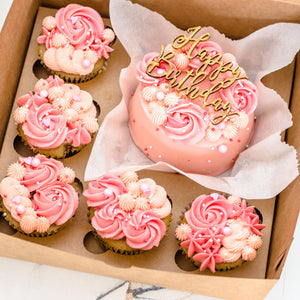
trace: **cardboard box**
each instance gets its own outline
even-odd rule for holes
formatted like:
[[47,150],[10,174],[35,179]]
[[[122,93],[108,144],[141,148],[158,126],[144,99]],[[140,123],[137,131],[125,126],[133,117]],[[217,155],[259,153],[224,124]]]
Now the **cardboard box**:
[[[152,177],[167,190],[173,201],[173,221],[168,234],[162,242],[159,248],[138,256],[122,256],[109,252],[103,252],[89,233],[92,229],[86,218],[87,208],[84,197],[80,196],[80,205],[72,224],[55,236],[42,239],[30,238],[14,232],[1,219],[0,226],[0,255],[77,270],[167,287],[228,299],[262,299],[276,282],[279,277],[292,237],[300,205],[297,196],[300,186],[300,180],[296,180],[275,199],[249,201],[260,209],[268,226],[264,233],[264,246],[259,251],[255,261],[246,263],[238,269],[215,275],[192,270],[180,257],[177,251],[178,247],[173,235],[181,210],[198,195],[208,190],[180,175],[146,171],[141,171],[141,177]],[[44,16],[56,13],[50,8],[57,8],[57,1],[15,0],[4,25],[0,37],[1,52],[0,59],[1,70],[0,77],[0,123],[1,166],[0,177],[4,177],[9,164],[16,161],[18,156],[30,154],[16,137],[16,129],[11,113],[15,99],[31,90],[38,79],[34,75],[43,76],[43,71],[37,61],[36,38],[41,29],[41,21]],[[255,0],[251,1],[227,1],[222,7],[219,0],[194,2],[180,1],[141,0],[137,2],[160,13],[177,26],[183,28],[187,28],[197,24],[204,26],[210,25],[232,38],[241,38],[264,26],[278,22],[299,22],[300,6],[296,1]],[[101,108],[100,123],[105,116],[121,100],[121,92],[118,84],[120,70],[129,64],[129,58],[118,40],[106,71],[89,82],[79,85],[82,89],[90,92]],[[295,60],[292,64],[264,78],[264,83],[278,92],[289,104],[294,117],[294,126],[287,131],[284,138],[298,150],[300,146],[297,136],[300,132],[299,106],[295,101],[300,94],[299,60]],[[66,165],[73,167],[84,188],[88,185],[82,181],[86,163],[92,148],[92,144],[73,157],[63,160]],[[108,1],[72,1],[95,8],[104,17],[108,17]],[[59,1],[60,6],[66,6],[71,1]],[[109,25],[109,19],[104,20]]]

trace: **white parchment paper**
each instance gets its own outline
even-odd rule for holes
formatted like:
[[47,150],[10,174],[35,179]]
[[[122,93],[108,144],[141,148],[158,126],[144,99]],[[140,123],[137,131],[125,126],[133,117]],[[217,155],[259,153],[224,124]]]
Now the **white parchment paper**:
[[135,72],[135,66],[143,57],[147,53],[153,51],[159,52],[161,46],[170,43],[181,31],[157,13],[125,0],[110,0],[110,14],[112,25],[119,39],[132,59],[129,66],[121,71],[120,78],[120,85],[123,97],[119,105],[107,115],[99,131],[86,168],[85,180],[93,180],[106,172],[117,174],[127,169],[133,170],[148,169],[171,172],[178,172],[204,186],[215,190],[237,195],[249,199],[259,199],[270,198],[281,192],[298,174],[298,166],[296,150],[292,147],[281,141],[280,133],[292,125],[292,117],[287,105],[278,93],[264,86],[260,81],[262,77],[291,63],[300,47],[300,24],[279,23],[265,27],[240,40],[232,41],[211,27],[202,28],[199,35],[206,32],[211,33],[211,40],[220,44],[224,52],[229,52],[235,55],[240,66],[244,68],[250,80],[257,84],[259,95],[259,102],[256,112],[256,123],[255,132],[249,148],[240,154],[233,167],[224,173],[216,177],[186,173],[168,164],[161,162],[155,163],[148,159],[144,153],[136,147],[130,136],[128,125],[128,116],[127,105],[138,84]]

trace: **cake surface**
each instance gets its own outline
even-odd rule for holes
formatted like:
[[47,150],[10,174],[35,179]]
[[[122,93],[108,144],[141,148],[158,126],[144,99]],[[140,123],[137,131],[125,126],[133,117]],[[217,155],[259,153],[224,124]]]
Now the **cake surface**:
[[225,53],[217,43],[209,40],[210,34],[204,34],[196,38],[197,34],[201,27],[189,28],[188,33],[176,37],[171,44],[161,47],[161,53],[155,52],[146,54],[143,59],[137,66],[137,76],[139,84],[129,104],[129,128],[135,144],[153,161],[164,161],[186,172],[196,173],[208,175],[217,175],[232,167],[237,157],[247,146],[252,136],[254,125],[254,113],[258,100],[257,90],[255,85],[249,81],[243,69],[239,67],[234,56],[229,53]]
[[[115,38],[114,32],[109,28],[105,28],[103,21],[98,12],[91,8],[75,4],[71,4],[58,10],[55,16],[48,16],[43,19],[42,25],[42,34],[37,38],[39,55],[43,64],[51,71],[52,71],[67,81],[69,73],[71,76],[71,82],[85,81],[90,79],[97,75],[102,69],[105,63],[113,49],[110,47]],[[82,77],[75,77],[77,75]]]
[[265,226],[261,221],[259,217],[254,210],[254,206],[248,206],[246,201],[236,196],[229,196],[228,199],[217,193],[213,193],[209,195],[201,195],[193,201],[190,208],[185,212],[179,225],[176,229],[176,236],[185,254],[192,260],[195,265],[200,266],[200,272],[208,268],[213,272],[217,270],[228,270],[237,267],[245,261],[251,261],[255,259],[257,250],[262,244],[261,236],[263,236],[262,230]]
[[91,142],[92,135],[98,130],[99,126],[96,117],[97,112],[92,97],[88,92],[81,90],[78,86],[71,84],[65,84],[63,80],[57,77],[50,76],[47,80],[41,79],[35,84],[34,92],[29,92],[25,95],[17,99],[18,108],[14,112],[14,118],[18,125],[19,132],[23,140],[35,151],[48,156],[61,158],[73,153],[77,152],[85,145]]
[[59,230],[73,217],[78,206],[78,195],[72,184],[74,184],[75,174],[73,170],[64,166],[61,162],[54,159],[49,159],[39,154],[34,157],[21,157],[19,162],[14,163],[10,165],[7,171],[7,176],[0,182],[0,192],[2,199],[2,210],[4,211],[6,220],[17,230],[28,235],[39,236],[44,236],[52,234]]
[[126,171],[118,177],[110,174],[106,174],[89,183],[89,187],[83,194],[87,199],[87,204],[91,209],[90,220],[99,237],[104,241],[106,247],[116,252],[123,254],[134,254],[157,247],[164,236],[171,219],[171,205],[164,188],[156,184],[154,180],[148,178],[138,179],[136,172]]

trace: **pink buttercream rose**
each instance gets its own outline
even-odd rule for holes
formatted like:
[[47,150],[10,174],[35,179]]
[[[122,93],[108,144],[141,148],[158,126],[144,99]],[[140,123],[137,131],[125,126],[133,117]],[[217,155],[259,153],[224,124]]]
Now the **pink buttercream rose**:
[[248,80],[242,79],[243,80],[238,80],[232,84],[232,85],[225,89],[220,89],[220,95],[224,103],[225,102],[229,101],[232,107],[232,110],[237,111],[243,111],[247,114],[253,113],[257,106],[258,100],[258,94],[256,86]]
[[66,118],[57,110],[53,109],[51,104],[45,103],[38,107],[31,107],[27,115],[26,120],[23,124],[22,128],[29,144],[33,146],[45,149],[55,148],[61,145],[65,140],[68,130],[66,124]]
[[76,147],[87,144],[91,141],[91,136],[89,132],[86,127],[82,125],[82,123],[77,121],[73,121],[68,123],[68,132],[66,137],[66,141],[69,143],[72,143],[72,146]]
[[112,205],[107,205],[100,209],[95,210],[94,216],[91,221],[92,225],[96,230],[99,235],[104,238],[116,239],[120,239],[124,237],[123,226],[124,221],[127,217],[127,213],[120,209],[116,203]]
[[43,216],[48,219],[50,224],[62,225],[67,221],[74,215],[76,210],[78,206],[78,196],[76,192],[72,186],[68,184],[63,183],[59,181],[54,181],[45,187],[36,190],[36,192],[33,197],[33,206],[38,216]]
[[234,206],[234,205],[230,203],[221,195],[215,194],[215,196],[207,195],[202,195],[195,199],[190,209],[185,214],[186,219],[189,225],[195,230],[206,228],[213,228],[224,227],[229,216],[231,216]]
[[89,7],[85,7],[77,4],[71,4],[63,8],[59,9],[55,16],[56,23],[59,30],[61,32],[65,35],[70,43],[77,49],[83,49],[90,46],[95,43],[101,39],[104,28],[103,20],[97,11]]
[[183,144],[195,144],[201,141],[205,135],[206,129],[209,123],[209,119],[206,115],[207,113],[199,106],[195,104],[190,102],[191,103],[180,103],[177,105],[168,109],[167,112],[167,121],[163,124],[165,133],[167,136],[175,142]]
[[88,189],[83,192],[83,194],[87,199],[87,205],[92,207],[101,208],[109,204],[114,204],[118,203],[118,196],[126,192],[126,188],[123,182],[116,176],[108,174],[99,177],[94,181],[90,182]]
[[154,246],[158,246],[166,231],[166,227],[164,223],[157,214],[151,211],[144,211],[136,210],[130,217],[128,221],[124,223],[124,227],[123,230],[126,237],[126,241],[129,246],[133,248],[144,250],[151,250]]
[[[156,52],[153,52],[146,54],[137,66],[137,79],[143,83],[148,84],[154,84],[159,83],[165,80],[165,77],[153,77],[149,75],[146,73],[148,64],[151,62],[156,60],[156,59],[159,55],[160,54]],[[158,75],[160,76],[166,73],[170,68],[168,64],[164,62],[160,62],[159,66],[154,68],[151,74]],[[176,68],[174,64],[172,62],[171,64],[172,68],[176,73]]]
[[57,180],[59,174],[59,170],[63,168],[63,164],[59,161],[54,159],[48,159],[43,155],[38,154],[34,157],[20,158],[20,160],[25,167],[25,174],[22,180],[21,179],[21,184],[25,186],[30,192],[34,191],[48,185],[49,183]]

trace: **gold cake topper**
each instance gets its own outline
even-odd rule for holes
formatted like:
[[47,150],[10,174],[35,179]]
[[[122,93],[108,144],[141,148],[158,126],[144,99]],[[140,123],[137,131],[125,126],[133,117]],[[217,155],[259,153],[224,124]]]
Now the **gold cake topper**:
[[[213,106],[215,111],[224,111],[224,114],[219,114],[212,120],[212,124],[216,125],[220,123],[226,118],[232,115],[239,115],[239,111],[232,111],[232,106],[228,100],[225,104],[220,97],[210,102],[209,101],[209,96],[219,91],[219,90],[229,88],[235,81],[242,79],[248,79],[247,75],[241,75],[241,68],[237,65],[233,68],[233,62],[226,62],[222,61],[222,53],[217,53],[213,55],[209,54],[206,48],[202,49],[196,53],[192,54],[194,50],[200,42],[204,42],[210,39],[210,34],[206,33],[197,38],[195,38],[196,33],[201,29],[201,26],[190,28],[186,31],[191,35],[179,34],[173,41],[171,46],[175,49],[180,49],[185,46],[190,42],[194,42],[187,52],[188,59],[191,60],[198,57],[202,63],[196,70],[185,71],[184,77],[181,79],[177,78],[182,74],[182,70],[174,70],[172,63],[170,61],[175,55],[173,50],[164,53],[165,48],[162,44],[159,56],[153,61],[149,62],[146,68],[146,73],[150,76],[156,78],[164,78],[169,81],[169,85],[179,91],[184,91],[186,95],[192,100],[199,98],[203,98],[203,107]],[[215,83],[210,89],[200,90],[198,85],[208,77],[209,81],[213,81],[221,74],[228,71],[232,72],[233,77]],[[169,67],[167,71],[161,74],[154,73],[155,68],[159,68],[161,62],[166,63]],[[213,66],[216,65],[218,66],[208,75],[206,71],[209,66]],[[188,79],[190,82],[186,84]]]

